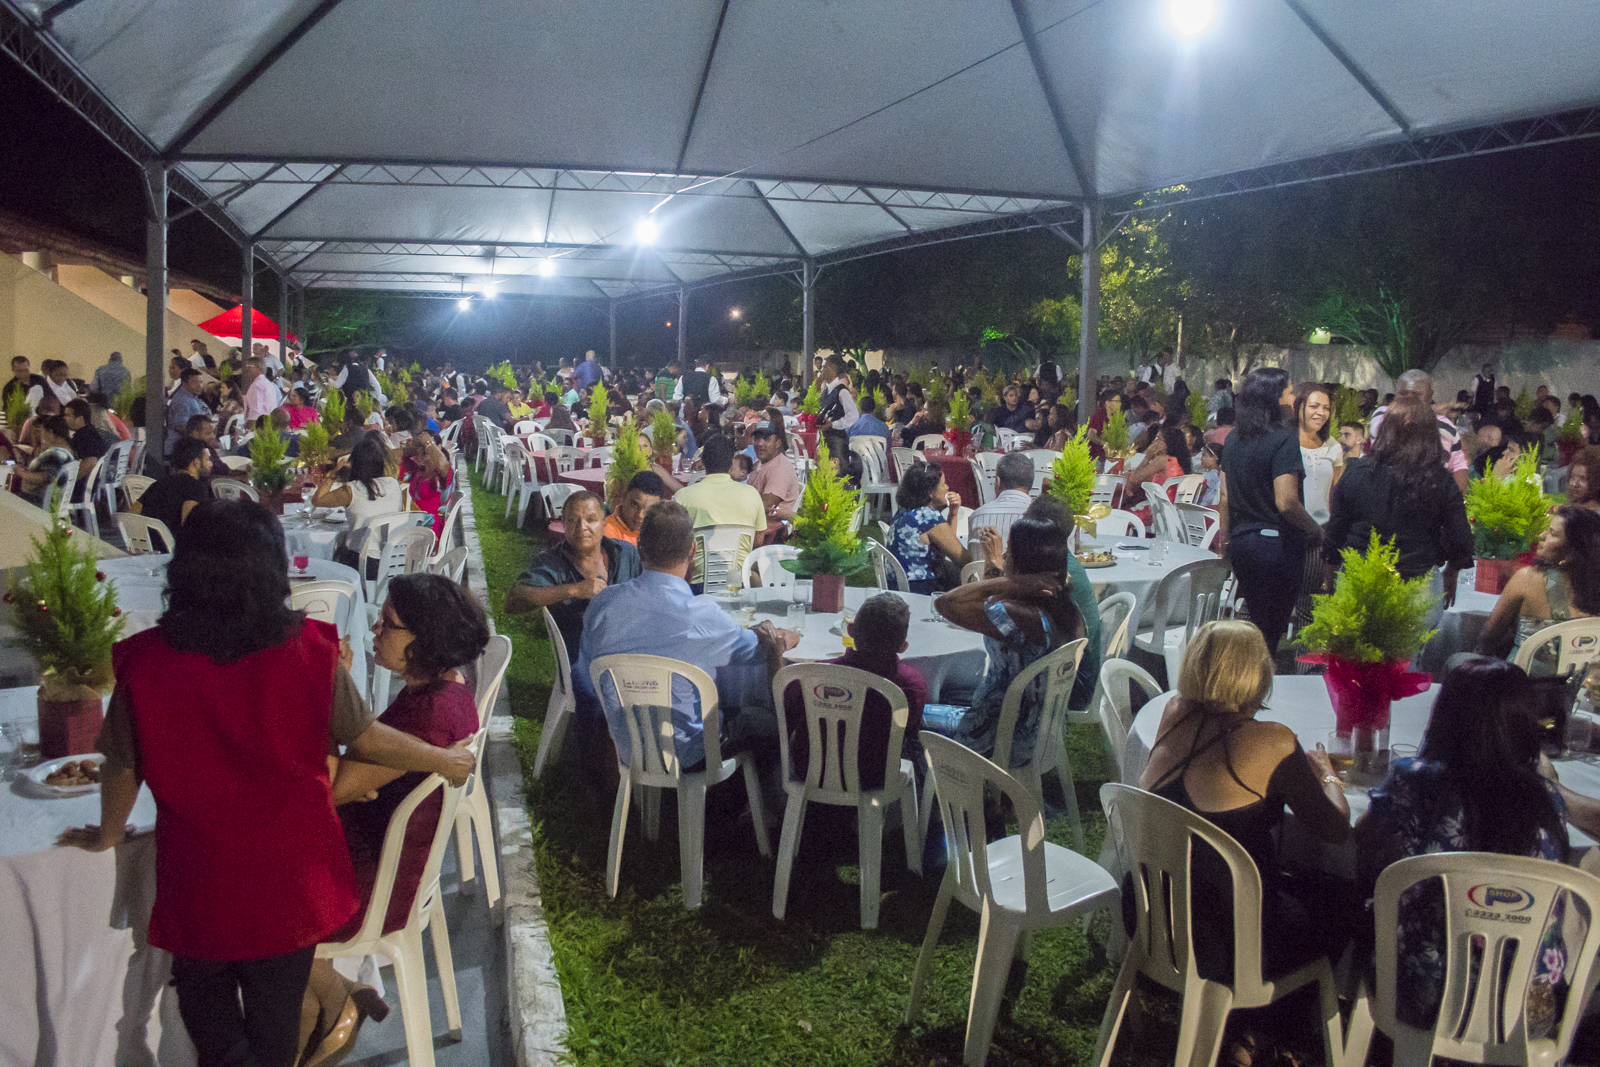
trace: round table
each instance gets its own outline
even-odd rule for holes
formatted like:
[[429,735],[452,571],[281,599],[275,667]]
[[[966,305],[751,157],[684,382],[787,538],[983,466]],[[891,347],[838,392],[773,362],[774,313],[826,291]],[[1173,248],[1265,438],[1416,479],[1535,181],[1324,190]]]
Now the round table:
[[607,474],[607,470],[596,468],[577,469],[557,474],[556,480],[562,483],[571,484],[595,493],[604,500]]
[[[1164,577],[1180,567],[1197,561],[1218,559],[1217,555],[1209,550],[1172,542],[1165,542],[1160,565],[1148,563],[1156,541],[1150,539],[1108,538],[1097,544],[1112,551],[1116,559],[1115,566],[1087,569],[1087,573],[1101,600],[1117,592],[1131,592],[1135,598],[1135,618],[1143,621],[1154,602],[1154,590]],[[1092,540],[1085,537],[1086,545]]]
[[[141,1046],[159,1050],[161,1064],[193,1064],[196,1056],[176,1012],[176,998],[165,988],[170,972],[170,955],[143,942],[155,888],[154,800],[143,786],[129,820],[137,834],[114,850],[96,854],[54,845],[61,831],[99,821],[99,793],[69,798],[36,798],[10,782],[0,792],[0,971],[9,978],[0,988],[0,1063],[39,1063],[41,1045],[54,1049],[49,1062],[110,1067],[114,1064],[152,1062]],[[35,686],[0,690],[0,722],[35,717],[37,713]],[[151,1017],[159,999],[162,1010]]]
[[[547,484],[561,479],[555,469],[555,464],[548,450],[535,449],[530,446],[530,435],[524,435],[518,438],[526,448],[534,466],[534,472],[541,484]],[[591,462],[588,449],[582,446],[572,446],[578,448],[582,455],[573,458],[574,466],[580,469],[589,466]]]
[[331,560],[348,525],[343,508],[311,508],[303,503],[291,503],[285,505],[281,519],[288,555],[292,558],[301,554],[313,559]]
[[[933,596],[896,592],[910,607],[909,648],[900,658],[919,672],[927,683],[928,700],[942,703],[942,691],[948,684],[953,695],[964,697],[976,688],[985,671],[986,656],[983,636],[951,625],[932,611]],[[790,662],[812,662],[837,658],[845,652],[839,630],[844,613],[817,613],[808,611],[800,643],[784,657]],[[757,590],[759,597],[755,620],[767,620],[782,628],[789,628],[786,613],[793,591],[785,586]],[[875,588],[847,587],[844,592],[845,607],[857,610],[866,599],[882,591]]]
[[[1268,703],[1256,716],[1258,720],[1282,723],[1293,730],[1303,749],[1313,751],[1318,743],[1326,744],[1328,736],[1336,728],[1334,715],[1323,677],[1315,675],[1275,677],[1273,691]],[[1124,749],[1122,764],[1124,783],[1137,785],[1156,739],[1162,711],[1176,694],[1170,691],[1152,699],[1138,713]],[[1437,683],[1421,694],[1395,701],[1390,710],[1390,744],[1417,747],[1421,743],[1435,699],[1441,687]],[[1563,784],[1579,793],[1600,798],[1600,755],[1553,761]],[[1368,807],[1367,789],[1354,787],[1344,790],[1354,819]],[[1596,843],[1576,828],[1569,827],[1569,841],[1575,846],[1588,846]]]
[[972,463],[964,456],[926,451],[921,454],[926,461],[938,466],[941,470],[948,488],[960,495],[963,506],[976,509],[982,503],[975,478]]

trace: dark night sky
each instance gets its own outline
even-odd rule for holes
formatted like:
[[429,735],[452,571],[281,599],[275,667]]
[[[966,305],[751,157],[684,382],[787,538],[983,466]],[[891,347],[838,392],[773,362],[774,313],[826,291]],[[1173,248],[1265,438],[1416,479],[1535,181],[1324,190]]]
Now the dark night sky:
[[[1515,264],[1516,324],[1541,329],[1570,318],[1600,331],[1600,138],[1570,144],[1508,153],[1425,168],[1447,196],[1470,196],[1504,209],[1509,224],[1482,239],[1515,244],[1503,258]],[[132,163],[9,58],[0,57],[0,206],[143,258],[143,223],[139,177]],[[849,297],[819,311],[819,343],[829,343],[829,332],[875,343],[907,343],[905,319],[917,319],[916,303],[930,298],[930,278],[979,278],[996,255],[1039,261],[1053,285],[1061,250],[1050,237],[1024,236],[960,242],[890,255],[835,268],[833,291]],[[504,298],[462,314],[450,300],[407,301],[396,344],[419,355],[450,356],[469,365],[500,358],[555,361],[592,347],[604,351],[607,338],[603,306]],[[799,347],[795,288],[788,280],[773,278],[709,288],[691,295],[691,349],[744,347],[740,341]],[[240,253],[229,239],[198,214],[174,225],[169,248],[169,266],[237,291]],[[630,362],[654,364],[673,354],[676,299],[670,297],[626,305],[619,313],[619,348]],[[1258,196],[1286,198],[1287,218],[1296,219],[1296,204],[1326,204],[1329,193],[1358,200],[1382,185],[1356,177]],[[257,280],[264,311],[275,312],[277,280],[263,269]],[[729,323],[728,308],[748,306],[761,329]],[[1501,249],[1462,247],[1462,256],[1495,256]]]

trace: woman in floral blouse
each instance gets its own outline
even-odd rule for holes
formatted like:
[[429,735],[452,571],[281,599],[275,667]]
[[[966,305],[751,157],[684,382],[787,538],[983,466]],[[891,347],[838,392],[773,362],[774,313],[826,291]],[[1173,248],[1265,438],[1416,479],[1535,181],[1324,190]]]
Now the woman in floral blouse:
[[969,562],[969,554],[955,530],[961,501],[959,495],[949,490],[940,467],[919,463],[902,475],[896,497],[900,510],[894,515],[886,546],[899,561],[909,581],[911,593],[927,594],[936,592],[937,569],[941,553],[949,557],[960,567]]
[[[1417,757],[1395,760],[1383,785],[1371,793],[1370,808],[1356,824],[1359,874],[1368,897],[1382,869],[1403,858],[1437,852],[1491,852],[1565,862],[1568,855],[1566,806],[1549,764],[1541,755],[1537,699],[1525,671],[1503,660],[1474,656],[1446,674]],[[1397,1017],[1413,1025],[1432,1028],[1440,1006],[1446,969],[1443,898],[1437,879],[1415,885],[1402,897],[1397,952]],[[1541,946],[1533,983],[1550,987],[1548,997],[1530,996],[1530,1037],[1539,1025],[1553,1031],[1566,993],[1564,942],[1559,935],[1564,910],[1559,902]]]

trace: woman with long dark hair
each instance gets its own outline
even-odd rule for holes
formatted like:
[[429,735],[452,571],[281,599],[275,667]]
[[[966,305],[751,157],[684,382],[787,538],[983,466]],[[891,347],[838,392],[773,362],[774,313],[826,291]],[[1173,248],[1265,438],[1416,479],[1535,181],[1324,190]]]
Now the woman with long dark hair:
[[[1367,896],[1384,868],[1402,858],[1434,852],[1489,852],[1567,862],[1566,806],[1557,783],[1542,773],[1538,702],[1525,672],[1502,660],[1473,656],[1455,667],[1444,677],[1417,757],[1394,760],[1385,783],[1371,793],[1369,808],[1356,824],[1358,872]],[[1402,904],[1396,960],[1399,970],[1397,1016],[1414,1025],[1431,1026],[1441,998],[1445,965],[1443,898],[1433,881]],[[1564,967],[1551,964],[1564,954],[1559,941],[1548,938],[1534,953],[1536,982],[1557,980]]]
[[1322,555],[1329,580],[1346,547],[1365,554],[1373,529],[1384,539],[1392,540],[1399,552],[1398,569],[1404,579],[1430,575],[1431,594],[1439,599],[1433,609],[1433,620],[1454,602],[1458,574],[1473,561],[1473,536],[1466,518],[1461,492],[1447,468],[1434,413],[1416,395],[1400,394],[1387,408],[1369,462],[1352,464],[1334,486]]
[[[1032,663],[1059,647],[1085,636],[1085,623],[1067,590],[1070,543],[1064,531],[1050,519],[1025,515],[1013,523],[1007,534],[1004,577],[968,583],[938,597],[934,610],[955,625],[984,636],[989,666],[970,707],[963,713],[951,736],[986,757],[993,754],[1002,707],[1011,682]],[[1029,687],[1014,729],[1009,762],[1020,765],[1033,758],[1040,723],[1041,697],[1037,687]]]
[[[1600,615],[1600,515],[1580,507],[1568,505],[1557,509],[1536,547],[1534,564],[1519,569],[1505,586],[1483,630],[1477,650],[1481,654],[1515,657],[1524,642],[1538,631],[1561,621]],[[1553,650],[1541,649],[1533,662],[1534,674],[1554,672]]]
[[957,514],[961,505],[959,495],[950,491],[939,466],[919,462],[903,473],[896,493],[897,511],[891,525],[886,545],[903,567],[913,593],[930,594],[936,591],[941,557],[948,557],[959,567],[969,562],[969,553],[956,532]]
[[1219,533],[1252,621],[1260,628],[1272,653],[1286,632],[1303,583],[1306,553],[1322,539],[1322,530],[1306,510],[1300,490],[1304,472],[1297,436],[1283,425],[1282,409],[1294,401],[1289,376],[1282,368],[1261,368],[1249,373],[1235,400],[1235,424],[1222,459],[1222,481],[1219,507],[1222,528]]
[[296,1061],[302,998],[316,945],[343,926],[358,909],[356,882],[333,805],[328,753],[337,744],[365,762],[465,781],[475,762],[467,747],[437,748],[373,720],[342,660],[336,628],[288,609],[287,555],[278,519],[254,501],[204,502],[191,513],[167,570],[167,607],[157,626],[113,646],[116,683],[99,744],[103,754],[100,825],[66,831],[60,842],[99,852],[120,843],[142,779],[156,800],[156,893],[148,931],[149,943],[171,952],[180,1013],[203,1064],[247,1062],[284,1067]]
[[311,501],[314,507],[345,508],[347,520],[345,547],[354,552],[359,547],[348,543],[349,535],[370,517],[402,511],[399,482],[389,471],[390,458],[381,431],[369,431],[357,441],[345,461],[324,476]]

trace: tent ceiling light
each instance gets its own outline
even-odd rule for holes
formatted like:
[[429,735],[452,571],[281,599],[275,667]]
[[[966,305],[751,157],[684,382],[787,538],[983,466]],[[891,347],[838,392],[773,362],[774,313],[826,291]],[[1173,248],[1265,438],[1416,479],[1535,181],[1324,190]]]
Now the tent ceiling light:
[[1166,13],[1169,24],[1185,39],[1192,40],[1202,35],[1214,22],[1216,14],[1216,0],[1166,0]]
[[642,245],[653,245],[659,237],[659,227],[651,219],[643,218],[638,221],[634,230],[634,235],[637,242]]
[[457,301],[457,307],[459,311],[465,311],[470,310],[472,302],[470,298],[463,297]]
[[538,262],[536,266],[536,271],[539,276],[544,277],[552,277],[556,272],[556,267],[553,259],[543,259]]

